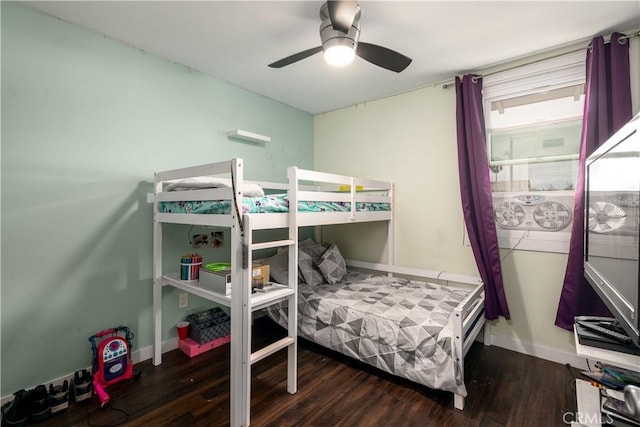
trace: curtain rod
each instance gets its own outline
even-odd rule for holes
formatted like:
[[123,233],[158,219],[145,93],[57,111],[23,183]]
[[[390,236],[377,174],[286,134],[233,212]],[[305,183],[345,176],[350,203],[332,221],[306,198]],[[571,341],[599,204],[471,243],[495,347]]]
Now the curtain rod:
[[[565,52],[533,61],[526,63],[502,69],[484,74],[478,74],[478,77],[482,78],[496,74],[525,66],[530,65],[547,60],[555,58],[580,51],[590,49],[591,45],[590,41],[589,44],[585,47],[578,48]],[[635,37],[640,37],[640,31],[627,35],[621,36],[618,38],[618,42],[629,39]],[[454,86],[455,79],[446,82],[442,84],[442,89],[447,89]],[[605,41],[605,43],[610,43],[610,39],[609,41]]]

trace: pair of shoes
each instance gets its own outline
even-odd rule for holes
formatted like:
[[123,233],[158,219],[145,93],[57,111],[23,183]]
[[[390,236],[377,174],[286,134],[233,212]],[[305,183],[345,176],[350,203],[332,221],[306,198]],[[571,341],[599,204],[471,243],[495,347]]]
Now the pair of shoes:
[[49,401],[51,409],[51,414],[56,413],[65,409],[68,408],[69,400],[69,384],[67,380],[64,380],[64,384],[55,386],[52,384],[49,385]]
[[92,397],[92,376],[87,369],[83,369],[83,370],[75,372],[72,380],[72,384],[73,394],[75,402],[79,402],[88,399]]
[[1,410],[2,414],[2,427],[21,427],[27,425],[27,422],[38,422],[47,419],[51,414],[51,409],[49,403],[49,397],[45,385],[39,385],[33,389],[28,391],[22,389],[14,393],[14,400],[2,406]]
[[39,385],[29,391],[29,421],[38,422],[47,419],[51,414],[51,410],[49,402],[49,396],[45,385]]
[[11,401],[5,404],[0,408],[0,412],[2,413],[2,427],[24,427],[27,423],[27,418],[29,407],[29,393],[23,389],[14,393],[14,399]]

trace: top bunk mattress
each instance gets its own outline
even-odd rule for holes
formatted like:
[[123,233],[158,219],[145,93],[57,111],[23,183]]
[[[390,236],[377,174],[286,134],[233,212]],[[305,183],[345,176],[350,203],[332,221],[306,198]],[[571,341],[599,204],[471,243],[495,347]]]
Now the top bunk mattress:
[[[230,200],[215,200],[211,201],[183,201],[161,202],[158,205],[159,212],[166,213],[191,214],[230,214],[232,206]],[[242,214],[271,213],[284,213],[289,212],[289,202],[286,193],[252,197],[243,197]],[[304,201],[298,203],[298,212],[347,212],[351,211],[351,202],[324,202]],[[383,211],[389,211],[390,207],[389,203],[358,202],[356,205],[356,211],[360,212]]]

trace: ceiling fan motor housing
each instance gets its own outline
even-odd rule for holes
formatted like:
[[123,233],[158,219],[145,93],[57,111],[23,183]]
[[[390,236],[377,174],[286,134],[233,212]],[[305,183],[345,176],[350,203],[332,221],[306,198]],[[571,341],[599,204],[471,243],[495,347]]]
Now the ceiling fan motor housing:
[[324,3],[320,10],[320,16],[322,20],[320,27],[320,35],[323,49],[326,51],[329,47],[336,46],[347,46],[354,50],[356,49],[360,33],[360,28],[359,21],[361,13],[359,5],[352,24],[349,30],[346,34],[341,31],[334,29],[329,14],[327,3]]

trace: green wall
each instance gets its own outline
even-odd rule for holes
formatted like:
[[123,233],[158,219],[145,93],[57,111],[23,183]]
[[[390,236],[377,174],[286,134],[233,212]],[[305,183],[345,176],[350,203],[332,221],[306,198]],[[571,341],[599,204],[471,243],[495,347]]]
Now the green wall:
[[[247,178],[284,182],[288,165],[310,168],[313,164],[313,117],[306,113],[130,47],[14,3],[2,2],[1,231],[1,393],[5,397],[20,388],[32,387],[90,365],[92,355],[87,337],[101,330],[122,324],[129,326],[135,334],[134,350],[152,345],[152,207],[146,201],[155,171],[244,157]],[[191,295],[188,309],[178,310],[177,293],[168,289],[164,293],[163,340],[175,337],[175,322],[207,304]],[[225,131],[238,128],[272,136],[272,143],[261,145],[228,140]],[[165,238],[175,254],[190,250],[187,239],[188,227],[174,225]],[[226,258],[225,249],[205,251],[205,258]]]

